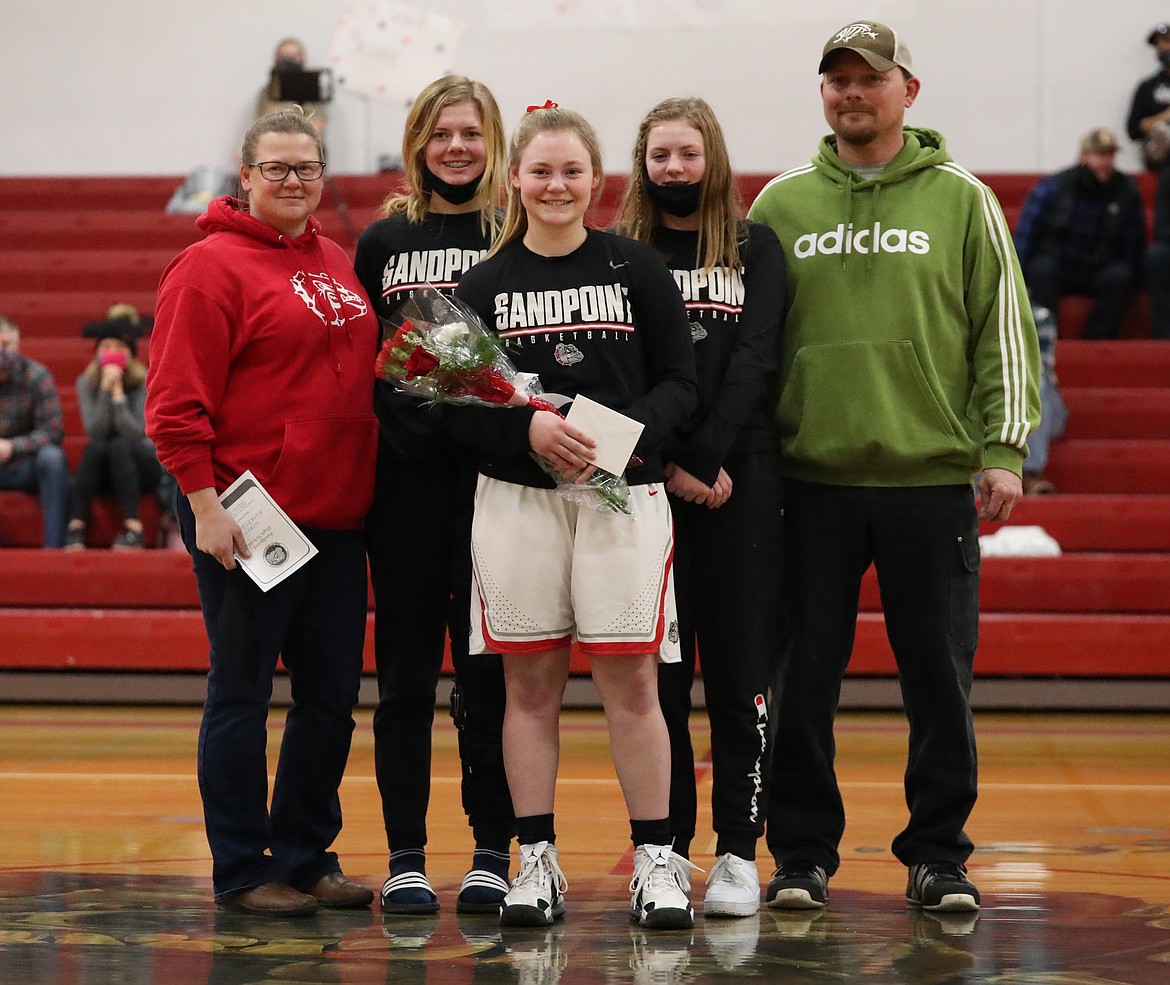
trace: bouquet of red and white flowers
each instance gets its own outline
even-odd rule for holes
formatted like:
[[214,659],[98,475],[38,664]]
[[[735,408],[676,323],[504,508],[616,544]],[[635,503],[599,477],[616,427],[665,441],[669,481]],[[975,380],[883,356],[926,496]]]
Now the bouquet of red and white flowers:
[[[430,401],[503,407],[529,406],[561,415],[557,406],[543,397],[538,376],[518,373],[494,336],[469,307],[429,286],[416,290],[392,321],[384,321],[384,341],[374,366],[377,376],[404,392]],[[552,463],[534,454],[534,459],[557,483],[558,492],[600,510],[634,515],[626,479],[598,469],[583,484],[561,474]]]

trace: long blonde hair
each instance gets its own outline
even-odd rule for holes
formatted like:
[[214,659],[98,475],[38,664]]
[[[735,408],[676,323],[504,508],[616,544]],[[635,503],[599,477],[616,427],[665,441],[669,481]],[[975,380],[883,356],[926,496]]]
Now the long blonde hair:
[[[518,170],[523,152],[538,134],[550,132],[566,132],[574,134],[580,139],[589,157],[596,180],[596,190],[590,205],[594,204],[604,185],[604,175],[600,145],[595,130],[582,115],[574,111],[553,106],[532,109],[521,120],[512,135],[507,162],[508,173]],[[514,240],[524,236],[528,227],[528,220],[518,189],[509,184],[507,205],[503,223],[487,255],[493,255]]]
[[481,219],[481,227],[485,234],[496,235],[499,227],[498,205],[501,199],[505,173],[504,162],[505,137],[501,114],[495,99],[485,84],[462,76],[448,75],[428,84],[414,101],[405,124],[402,145],[402,156],[406,190],[393,192],[382,202],[381,213],[385,216],[404,214],[412,224],[421,224],[429,211],[430,193],[424,190],[425,153],[442,111],[449,106],[463,102],[475,103],[481,118],[486,154],[485,169],[473,201]]
[[650,199],[646,190],[649,180],[646,168],[646,152],[651,128],[664,123],[679,121],[696,129],[703,137],[705,164],[698,205],[699,229],[696,260],[708,271],[717,267],[737,268],[741,262],[739,242],[743,234],[742,222],[743,212],[742,202],[735,182],[722,129],[708,102],[696,96],[663,100],[651,109],[640,124],[633,150],[631,174],[616,215],[614,227],[625,236],[649,243],[654,229],[662,223],[661,211]]

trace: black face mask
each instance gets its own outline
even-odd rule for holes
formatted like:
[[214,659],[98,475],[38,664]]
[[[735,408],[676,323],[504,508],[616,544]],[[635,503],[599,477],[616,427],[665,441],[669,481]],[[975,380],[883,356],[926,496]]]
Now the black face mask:
[[671,215],[681,218],[691,215],[697,211],[703,183],[663,185],[656,184],[647,178],[646,189],[648,198],[663,211]]
[[439,178],[428,168],[424,167],[422,175],[424,192],[439,194],[444,200],[453,205],[460,205],[468,203],[474,198],[483,177],[483,173],[465,184],[459,185],[453,185]]

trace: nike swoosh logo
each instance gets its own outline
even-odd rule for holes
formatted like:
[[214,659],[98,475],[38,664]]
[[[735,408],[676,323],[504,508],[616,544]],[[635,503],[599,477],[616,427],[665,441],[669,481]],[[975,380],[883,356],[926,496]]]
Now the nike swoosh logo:
[[609,262],[612,269],[619,269],[623,267],[628,266],[629,262],[616,263],[611,260]]
[[649,490],[649,496],[654,496],[658,494],[658,490],[657,489],[653,489]]

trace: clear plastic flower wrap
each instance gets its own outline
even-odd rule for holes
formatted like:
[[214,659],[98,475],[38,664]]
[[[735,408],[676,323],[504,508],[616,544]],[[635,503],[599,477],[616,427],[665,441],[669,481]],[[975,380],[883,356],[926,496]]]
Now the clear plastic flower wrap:
[[[383,320],[383,343],[375,364],[376,375],[401,391],[428,401],[503,407],[529,406],[563,416],[555,404],[544,398],[538,376],[517,372],[494,335],[468,306],[428,285],[415,291],[392,320]],[[533,453],[534,460],[557,482],[558,493],[600,511],[634,515],[626,479],[598,469],[583,484],[561,474],[552,463]]]

